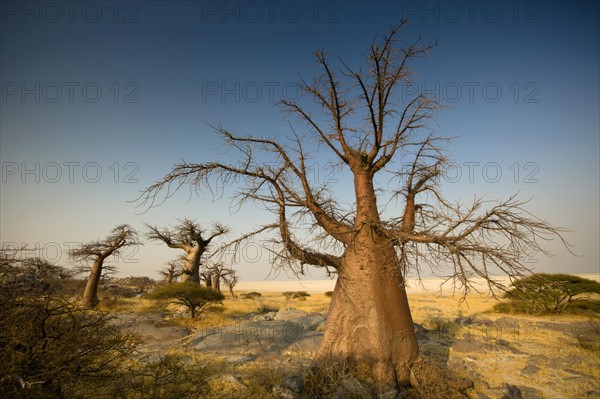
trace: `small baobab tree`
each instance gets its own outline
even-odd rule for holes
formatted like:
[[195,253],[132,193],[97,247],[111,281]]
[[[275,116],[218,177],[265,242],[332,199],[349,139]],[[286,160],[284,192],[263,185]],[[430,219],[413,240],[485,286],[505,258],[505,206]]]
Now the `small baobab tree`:
[[204,271],[202,273],[206,282],[207,282],[207,287],[213,288],[214,290],[221,291],[221,282],[226,282],[227,277],[236,273],[233,269],[225,267],[225,264],[221,262],[217,262],[206,266]]
[[163,277],[164,281],[168,284],[173,283],[171,282],[176,282],[179,277],[184,273],[181,267],[182,262],[178,259],[179,260],[172,260],[167,263],[167,267],[160,271],[160,272]]
[[186,254],[184,261],[183,268],[182,280],[196,283],[200,283],[200,273],[201,259],[207,250],[209,245],[214,238],[228,233],[228,228],[218,223],[213,223],[211,231],[207,233],[198,223],[190,219],[186,218],[171,228],[165,228],[161,229],[155,226],[147,225],[149,231],[146,235],[148,239],[160,241],[164,243],[170,248],[183,250]]
[[[164,192],[167,196],[180,187],[190,185],[199,190],[221,191],[227,185],[235,185],[238,205],[254,202],[268,209],[275,219],[232,242],[233,248],[240,248],[243,240],[254,239],[258,233],[272,232],[277,236],[276,264],[302,274],[306,264],[321,268],[337,277],[331,300],[323,339],[315,355],[314,363],[341,362],[372,379],[382,388],[409,384],[410,366],[419,359],[419,350],[405,287],[406,274],[428,268],[447,277],[466,293],[477,287],[472,278],[483,277],[491,288],[499,286],[494,277],[498,272],[516,276],[529,272],[524,260],[531,253],[545,253],[540,243],[553,236],[562,240],[561,230],[533,216],[524,209],[525,202],[512,197],[498,202],[476,199],[470,204],[455,203],[444,197],[441,190],[442,176],[449,163],[443,148],[448,139],[434,135],[428,123],[440,105],[425,92],[409,94],[404,90],[414,82],[413,61],[428,54],[433,45],[399,37],[404,21],[376,40],[366,51],[366,59],[362,66],[351,66],[339,58],[330,58],[321,50],[314,54],[320,71],[313,80],[303,80],[298,84],[303,96],[281,101],[282,108],[298,120],[288,135],[238,135],[221,127],[215,128],[237,157],[213,162],[176,164],[171,172],[147,188],[140,198],[142,204],[152,206]],[[338,182],[314,179],[314,164],[325,157],[333,160],[339,171]],[[342,196],[348,186],[353,188],[350,198]]]
[[72,249],[69,253],[72,259],[87,262],[91,260],[92,262],[91,270],[83,294],[83,303],[86,308],[94,308],[98,303],[98,291],[99,283],[105,267],[104,263],[106,259],[112,255],[116,256],[122,253],[123,250],[129,247],[140,245],[137,233],[133,228],[126,224],[115,227],[112,231],[110,235],[101,240],[95,240]]

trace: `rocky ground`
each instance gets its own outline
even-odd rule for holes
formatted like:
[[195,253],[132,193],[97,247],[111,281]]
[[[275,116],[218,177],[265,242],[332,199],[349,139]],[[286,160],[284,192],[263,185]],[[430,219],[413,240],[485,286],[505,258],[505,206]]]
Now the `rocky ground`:
[[[421,302],[415,327],[422,351],[426,357],[440,360],[456,373],[464,377],[471,388],[466,391],[471,399],[567,399],[600,398],[600,324],[598,320],[569,317],[548,317],[504,316],[491,313],[442,318],[443,309]],[[224,383],[241,393],[253,389],[235,372],[236,368],[257,364],[261,367],[308,367],[311,358],[321,339],[326,320],[324,312],[309,312],[288,306],[277,311],[240,315],[223,324],[197,328],[183,327],[169,312],[118,312],[118,323],[140,335],[144,342],[143,351],[154,357],[172,348],[213,356],[230,365],[221,377]],[[282,380],[280,385],[273,387],[273,398],[296,398],[295,391],[301,390],[303,382],[298,376]],[[346,390],[361,389],[360,384],[346,381]]]

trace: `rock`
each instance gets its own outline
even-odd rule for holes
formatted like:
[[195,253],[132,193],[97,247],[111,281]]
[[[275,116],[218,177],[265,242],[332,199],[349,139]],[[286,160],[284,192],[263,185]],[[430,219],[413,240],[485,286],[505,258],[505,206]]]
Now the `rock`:
[[540,368],[535,365],[531,364],[521,370],[521,374],[527,376],[531,376],[539,372]]
[[525,386],[517,386],[504,383],[503,386],[507,392],[504,397],[512,399],[544,399],[544,396],[542,392],[534,388]]
[[492,398],[484,393],[480,392],[477,392],[477,399],[492,399]]
[[320,313],[310,313],[300,310],[293,308],[287,308],[279,311],[275,314],[273,319],[279,321],[287,321],[295,323],[301,326],[304,330],[315,331],[321,329],[324,325],[327,319]]
[[551,359],[544,355],[531,355],[528,360],[529,360],[530,363],[535,363],[539,364],[544,363],[550,360]]
[[[378,399],[396,399],[398,398],[400,394],[398,390],[392,388],[392,389],[378,395],[377,398]],[[401,398],[404,396],[400,396]]]
[[509,342],[503,339],[499,339],[495,341],[496,345],[496,350],[500,351],[509,352],[516,354],[523,354],[523,352],[517,349],[512,347]]
[[460,379],[456,382],[456,389],[457,389],[461,392],[467,391],[466,390],[474,387],[474,383],[469,377],[465,377]]
[[287,309],[279,310],[274,316],[274,320],[291,321],[295,321],[299,319],[308,315],[308,313],[304,311],[293,308],[285,308]]
[[220,379],[225,382],[233,386],[237,389],[242,389],[247,388],[245,384],[237,377],[231,374],[226,374],[222,376],[221,375]]
[[286,388],[287,388],[293,391],[293,392],[300,393],[303,391],[305,383],[304,379],[298,376],[292,376],[285,378],[282,385]]
[[354,378],[346,378],[342,380],[341,387],[333,394],[332,399],[343,399],[351,397],[366,398],[373,397],[373,393],[369,387],[365,384]]
[[294,392],[288,388],[286,388],[280,385],[277,385],[273,387],[272,391],[275,398],[280,399],[300,399],[301,397],[300,395]]
[[418,340],[428,341],[430,339],[429,338],[427,334],[429,330],[421,325],[414,323],[414,327],[416,336]]
[[566,368],[568,369],[564,369],[565,372],[576,375],[577,376],[581,376],[586,377],[593,378],[593,377],[589,375],[578,371],[570,368]]
[[482,342],[470,339],[460,339],[453,343],[452,346],[453,351],[464,353],[472,352],[476,353],[480,353],[487,352],[495,350],[495,346],[491,344],[487,343],[482,343]]
[[518,320],[515,319],[510,317],[501,317],[497,319],[496,318],[495,324],[498,328],[503,329],[509,330],[512,329],[517,329],[519,328],[519,324]]

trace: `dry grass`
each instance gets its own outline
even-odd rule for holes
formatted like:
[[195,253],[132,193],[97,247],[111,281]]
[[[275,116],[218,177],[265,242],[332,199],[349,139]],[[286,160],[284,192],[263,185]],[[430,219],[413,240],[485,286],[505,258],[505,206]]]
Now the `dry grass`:
[[[443,364],[448,364],[452,372],[460,376],[469,376],[475,383],[475,390],[467,391],[475,399],[477,390],[503,386],[507,382],[512,385],[535,387],[551,398],[585,398],[588,392],[599,387],[590,378],[578,378],[576,372],[600,382],[600,363],[597,359],[600,354],[600,325],[597,320],[589,322],[589,326],[582,327],[579,335],[554,329],[535,327],[544,323],[555,323],[583,325],[590,317],[574,315],[555,315],[539,316],[498,314],[490,311],[497,300],[489,296],[473,295],[464,302],[450,296],[437,296],[433,294],[409,294],[414,321],[429,329],[429,341],[421,343],[421,350],[427,357]],[[201,354],[191,349],[175,348],[174,352],[212,365],[215,376],[209,383],[215,398],[273,398],[273,387],[280,384],[283,378],[306,368],[311,354],[287,352],[272,358],[259,358],[251,362],[241,363],[229,362],[217,356]],[[103,302],[100,307],[113,312],[124,311],[147,312],[160,310],[169,312],[172,321],[194,329],[234,324],[241,319],[254,315],[291,307],[310,312],[322,312],[327,310],[330,300],[324,293],[313,293],[305,300],[287,300],[281,293],[263,292],[260,299],[226,298],[221,305],[208,310],[195,319],[183,315],[180,308],[170,305],[166,307],[155,302],[139,298]],[[473,339],[491,345],[502,339],[513,351],[486,350],[475,353],[455,352],[450,346],[459,339]],[[520,371],[532,363],[541,368],[536,374],[525,376]],[[468,321],[485,319],[487,324],[469,323]],[[494,399],[502,399],[502,394],[490,395]],[[554,367],[548,365],[555,359],[559,364]],[[532,357],[545,360],[532,361]]]

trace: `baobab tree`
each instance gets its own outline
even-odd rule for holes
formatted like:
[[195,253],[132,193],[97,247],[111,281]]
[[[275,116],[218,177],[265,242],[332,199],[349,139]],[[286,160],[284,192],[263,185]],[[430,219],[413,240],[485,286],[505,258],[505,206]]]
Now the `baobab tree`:
[[117,255],[121,254],[123,250],[129,247],[140,245],[136,231],[127,224],[116,226],[111,232],[111,234],[102,240],[95,240],[72,249],[69,253],[73,260],[87,261],[92,260],[92,264],[91,271],[86,284],[83,295],[83,305],[89,309],[94,308],[98,303],[98,287],[103,271],[105,260],[112,255]]
[[213,223],[211,231],[207,234],[198,223],[190,219],[186,218],[179,221],[179,224],[171,228],[166,228],[160,229],[156,226],[146,225],[150,231],[146,235],[148,239],[160,241],[164,243],[170,248],[183,250],[186,254],[183,267],[182,281],[200,282],[200,274],[201,258],[214,238],[228,233],[228,228],[218,223]]
[[221,281],[228,285],[229,291],[233,297],[233,287],[237,282],[237,277],[234,270],[230,268],[227,268],[223,262],[218,262],[206,265],[205,269],[202,273],[207,284],[206,286],[215,290],[221,291]]
[[[428,124],[441,106],[425,92],[409,96],[404,90],[414,82],[413,62],[429,53],[434,44],[423,44],[421,38],[409,41],[400,37],[405,20],[369,45],[363,66],[354,67],[337,58],[332,59],[323,51],[314,52],[319,72],[313,80],[298,83],[303,95],[296,100],[284,99],[280,104],[298,123],[291,123],[290,134],[275,137],[264,135],[238,135],[220,126],[214,128],[237,157],[226,161],[176,164],[172,171],[146,189],[140,198],[141,204],[150,207],[183,186],[220,193],[228,185],[235,185],[237,205],[253,202],[267,208],[274,215],[274,221],[246,234],[231,244],[239,249],[243,240],[254,239],[257,234],[275,231],[278,245],[276,266],[286,266],[299,273],[304,273],[304,265],[316,266],[337,277],[323,339],[315,355],[315,363],[340,362],[375,380],[381,388],[409,384],[410,367],[420,356],[405,287],[406,274],[430,267],[435,273],[447,270],[451,281],[466,294],[477,287],[472,277],[483,277],[492,289],[500,286],[494,278],[499,271],[515,277],[529,272],[524,257],[532,253],[547,253],[540,245],[541,239],[556,237],[566,244],[561,235],[563,230],[533,216],[524,209],[525,202],[513,196],[503,201],[476,199],[470,204],[454,203],[444,197],[441,190],[441,178],[450,161],[442,150],[448,139],[434,134]],[[339,171],[338,184],[353,186],[352,200],[343,200],[334,181],[315,181],[313,164],[326,157],[335,161]]]
[[172,260],[167,263],[167,267],[160,272],[164,279],[167,284],[169,284],[177,280],[183,273],[181,266],[182,261],[178,260]]

